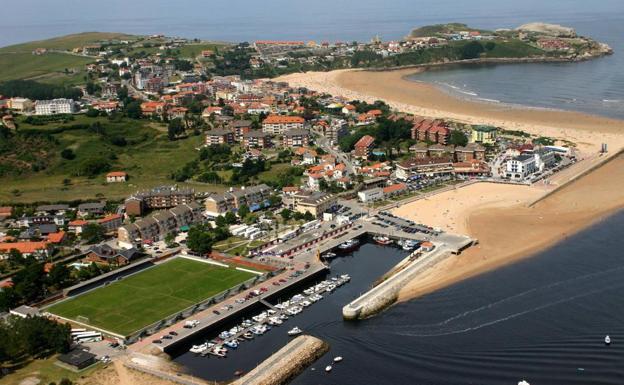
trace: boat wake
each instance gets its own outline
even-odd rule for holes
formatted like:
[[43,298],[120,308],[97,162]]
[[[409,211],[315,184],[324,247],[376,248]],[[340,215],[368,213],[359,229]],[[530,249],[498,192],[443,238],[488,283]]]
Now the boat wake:
[[[432,337],[464,333],[490,326],[561,304],[600,293],[624,287],[620,274],[611,274],[615,272],[624,270],[624,266],[604,271],[588,274],[570,279],[556,282],[542,287],[530,289],[523,292],[477,308],[468,310],[440,322],[429,324],[414,324],[394,327],[394,331],[400,335],[418,337]],[[525,310],[516,311],[528,306]],[[600,287],[594,288],[598,282]]]

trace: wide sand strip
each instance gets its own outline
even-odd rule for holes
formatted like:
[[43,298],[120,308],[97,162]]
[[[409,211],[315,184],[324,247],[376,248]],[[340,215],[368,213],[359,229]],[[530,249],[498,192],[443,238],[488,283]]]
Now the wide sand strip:
[[595,171],[571,183],[533,206],[527,206],[544,192],[534,187],[485,184],[478,184],[441,194],[397,208],[394,212],[399,215],[469,235],[479,240],[479,244],[459,255],[448,259],[410,283],[401,293],[400,300],[410,299],[533,255],[569,237],[624,208],[624,156],[619,156]]
[[489,124],[512,130],[520,130],[538,135],[564,139],[577,143],[580,150],[588,152],[598,152],[601,143],[608,143],[612,150],[624,148],[624,121],[567,111],[513,107],[505,104],[472,102],[452,96],[427,83],[406,80],[405,77],[423,70],[422,67],[390,71],[339,70],[328,72],[319,72],[297,73],[280,77],[276,80],[289,82],[291,86],[297,86],[348,98],[372,102],[376,100],[383,100],[397,110],[433,118],[448,118],[471,124]]

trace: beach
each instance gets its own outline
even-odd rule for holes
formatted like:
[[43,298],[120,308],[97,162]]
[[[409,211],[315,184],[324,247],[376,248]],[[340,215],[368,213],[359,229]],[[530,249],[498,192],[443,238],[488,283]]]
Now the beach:
[[298,73],[282,76],[276,80],[288,82],[292,86],[302,87],[350,99],[368,101],[383,100],[393,108],[401,111],[432,118],[444,118],[470,124],[485,124],[497,126],[510,130],[520,130],[536,135],[562,139],[576,143],[579,150],[585,153],[598,152],[601,143],[608,143],[611,149],[624,148],[624,121],[570,111],[524,108],[497,103],[476,102],[458,98],[444,92],[430,84],[404,79],[408,76],[426,70],[422,68],[408,68],[399,70],[385,71],[339,70],[328,72],[316,72]]
[[[342,70],[322,73],[315,72],[283,76],[279,80],[298,86],[348,98],[368,101],[383,100],[396,110],[434,118],[446,118],[472,124],[489,124],[512,130],[521,130],[535,135],[551,137],[576,143],[580,157],[585,160],[551,177],[548,184],[540,183],[530,186],[479,183],[439,194],[401,206],[393,210],[395,214],[451,232],[469,235],[480,242],[456,257],[449,258],[412,281],[401,291],[400,300],[408,300],[536,254],[624,208],[624,157],[620,156],[599,167],[603,160],[598,151],[602,143],[607,143],[612,154],[624,147],[624,121],[569,111],[513,107],[502,104],[476,102],[457,98],[429,84],[408,80],[404,77],[425,69],[411,68],[389,71]],[[546,198],[531,206],[532,203],[550,193]],[[552,194],[555,187],[561,188]]]
[[448,259],[419,277],[403,289],[400,296],[401,301],[414,298],[460,281],[531,256],[558,243],[624,208],[624,196],[621,192],[624,187],[624,156],[618,156],[598,169],[566,185],[544,199],[529,207],[531,203],[544,194],[538,187],[499,185],[480,183],[444,193],[394,209],[395,214],[432,224],[448,230],[466,234],[478,239],[479,243],[457,256]]

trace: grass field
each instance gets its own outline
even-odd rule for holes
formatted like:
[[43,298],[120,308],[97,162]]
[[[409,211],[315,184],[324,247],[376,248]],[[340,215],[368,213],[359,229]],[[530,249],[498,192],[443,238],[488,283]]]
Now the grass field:
[[[50,53],[39,56],[32,55],[31,53],[6,53],[0,52],[0,81],[19,79],[30,79],[45,82],[68,84],[72,84],[85,83],[83,78],[86,73],[85,65],[93,62],[93,59],[62,53]],[[64,73],[67,68],[68,72]]]
[[38,383],[42,384],[59,383],[61,379],[65,378],[73,381],[77,381],[82,377],[88,377],[96,371],[102,368],[102,364],[98,364],[78,373],[61,367],[56,365],[57,359],[57,355],[44,359],[38,359],[34,360],[23,367],[7,375],[0,378],[0,385],[31,384]]
[[123,335],[128,335],[140,329],[249,279],[254,276],[254,274],[182,258],[177,258],[122,280],[53,306],[47,310],[51,313],[74,320],[79,316],[88,317],[90,325]]
[[[20,122],[20,130],[35,129],[43,133],[50,131],[56,143],[44,149],[49,155],[48,168],[35,173],[31,172],[21,175],[0,177],[0,202],[68,201],[78,199],[92,199],[100,197],[111,199],[121,199],[138,190],[174,183],[170,175],[188,162],[197,158],[197,149],[203,142],[203,136],[194,136],[174,141],[168,141],[165,125],[143,120],[139,121],[125,119],[120,122],[110,122],[105,118],[89,118],[85,116],[76,116],[75,120],[65,124],[51,124],[44,126],[33,126]],[[113,169],[128,172],[130,179],[127,183],[106,184],[103,176],[93,178],[71,176],[73,171],[83,160],[96,155],[116,158],[111,161]],[[78,124],[91,124],[97,121],[101,122],[109,136],[122,136],[128,141],[128,145],[121,147],[113,145],[105,137],[90,132],[86,129],[57,131],[59,127],[63,128]],[[198,191],[207,191],[222,192],[226,187],[219,185],[191,185]],[[71,148],[77,156],[74,160],[67,160],[60,158],[60,151],[65,148]],[[70,179],[71,183],[67,186],[63,184],[63,179]]]

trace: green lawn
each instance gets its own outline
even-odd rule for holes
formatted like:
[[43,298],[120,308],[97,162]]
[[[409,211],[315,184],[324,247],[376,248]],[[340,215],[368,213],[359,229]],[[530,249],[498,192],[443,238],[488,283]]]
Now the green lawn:
[[142,328],[249,279],[255,274],[182,258],[177,258],[107,286],[55,305],[47,309],[50,313],[74,320],[79,316],[88,317],[90,324],[122,335],[128,335]]
[[[197,148],[203,143],[203,136],[194,136],[174,141],[168,141],[165,125],[144,120],[137,121],[125,119],[120,122],[110,122],[105,118],[89,118],[85,116],[76,116],[75,120],[64,124],[51,124],[44,126],[33,126],[17,121],[21,130],[35,129],[43,133],[51,132],[55,142],[50,146],[28,150],[32,153],[47,154],[47,167],[40,171],[0,177],[0,202],[68,201],[78,199],[92,199],[100,197],[111,199],[121,199],[141,189],[152,188],[156,186],[176,183],[170,178],[171,174],[187,163],[197,158]],[[103,156],[109,158],[113,170],[126,171],[130,177],[129,182],[107,184],[103,174],[95,178],[76,177],[71,174],[84,160],[96,156]],[[90,132],[86,129],[67,129],[60,132],[56,128],[61,127],[67,128],[77,124],[91,124],[98,121],[105,127],[108,137],[121,136],[129,142],[126,146],[115,146],[106,137]],[[221,185],[194,185],[189,185],[199,191],[221,192],[226,188]],[[77,156],[74,160],[61,159],[60,152],[65,148],[71,148]],[[70,179],[70,185],[64,185],[63,179]],[[177,183],[183,187],[187,184]]]
[[44,40],[28,42],[0,48],[0,52],[25,52],[29,53],[36,48],[43,48],[61,50],[70,50],[92,44],[113,39],[120,40],[128,40],[132,41],[138,39],[138,36],[130,35],[121,33],[107,32],[86,32],[82,33],[67,35]]
[[53,382],[59,383],[61,379],[65,378],[73,381],[77,381],[82,377],[87,377],[103,367],[102,364],[98,364],[78,373],[64,368],[60,366],[56,365],[57,361],[57,356],[55,355],[45,359],[36,359],[29,363],[25,366],[1,378],[0,379],[0,385],[31,384],[38,380],[40,384],[49,384]]
[[[62,53],[50,53],[39,56],[32,55],[31,53],[4,53],[0,52],[0,81],[19,79],[29,79],[46,82],[73,84],[84,82],[83,76],[86,74],[85,65],[94,62],[93,59]],[[64,72],[67,68],[68,72]]]

